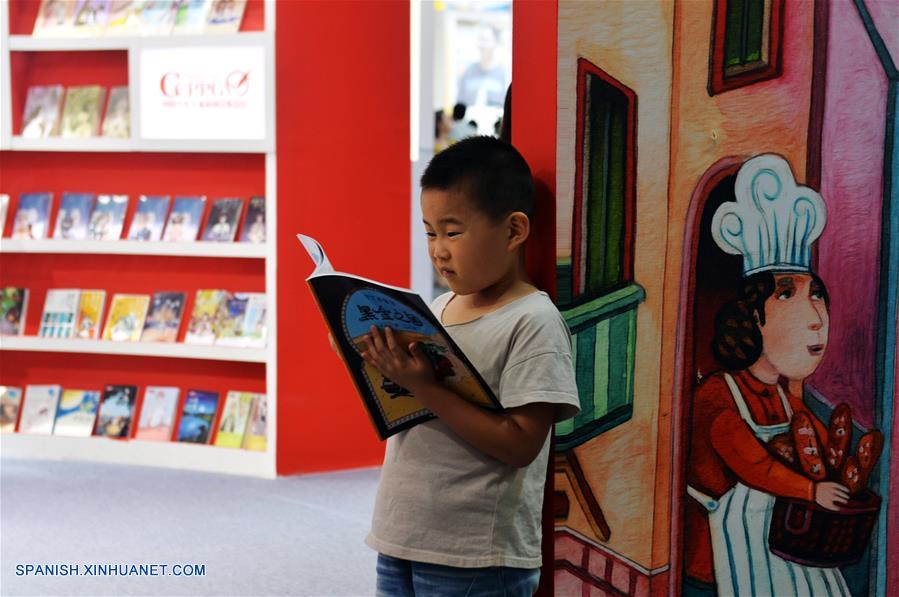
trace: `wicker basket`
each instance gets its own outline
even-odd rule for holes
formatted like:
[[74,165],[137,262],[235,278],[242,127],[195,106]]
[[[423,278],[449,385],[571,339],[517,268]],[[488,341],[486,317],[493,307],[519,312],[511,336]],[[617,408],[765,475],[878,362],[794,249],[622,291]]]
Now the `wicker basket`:
[[858,498],[851,500],[838,511],[827,510],[815,503],[794,499],[778,497],[775,502],[769,532],[768,541],[771,552],[791,562],[806,566],[819,567],[835,567],[854,563],[861,559],[867,547],[873,527],[877,519],[882,498],[866,489]]

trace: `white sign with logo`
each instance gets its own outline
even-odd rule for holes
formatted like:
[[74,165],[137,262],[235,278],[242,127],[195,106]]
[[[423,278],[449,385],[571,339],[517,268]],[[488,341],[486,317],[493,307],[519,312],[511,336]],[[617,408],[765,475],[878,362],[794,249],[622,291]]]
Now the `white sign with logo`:
[[205,140],[209,139],[262,140],[266,139],[266,87],[265,48],[261,46],[228,46],[220,47],[141,48],[140,55],[139,121],[140,135],[143,139]]

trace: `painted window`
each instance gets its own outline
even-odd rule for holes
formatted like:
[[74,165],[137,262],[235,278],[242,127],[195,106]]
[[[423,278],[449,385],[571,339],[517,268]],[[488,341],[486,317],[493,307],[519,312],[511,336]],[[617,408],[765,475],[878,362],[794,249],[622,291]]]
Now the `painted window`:
[[573,354],[582,412],[574,419],[559,424],[556,429],[559,450],[567,449],[629,419],[632,413],[637,307],[644,297],[644,290],[633,281],[633,245],[635,189],[636,94],[585,59],[579,59],[577,89],[578,101],[575,191],[571,260],[558,262],[558,303],[573,335]]
[[713,23],[709,80],[709,94],[713,95],[756,82],[777,77],[781,71],[781,52],[783,32],[783,0],[715,0]]

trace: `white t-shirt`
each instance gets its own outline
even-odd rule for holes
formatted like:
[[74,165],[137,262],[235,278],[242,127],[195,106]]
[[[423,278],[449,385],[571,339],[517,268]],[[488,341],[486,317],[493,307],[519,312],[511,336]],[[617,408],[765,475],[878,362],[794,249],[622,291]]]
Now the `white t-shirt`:
[[[466,568],[498,566],[533,568],[541,567],[541,517],[550,441],[549,434],[537,458],[525,468],[509,466],[469,445],[438,418],[389,437],[374,510],[372,528],[365,543],[382,554],[409,560]],[[563,318],[546,293],[538,290],[466,323],[445,325],[448,332],[507,409],[535,402],[556,403],[556,422],[573,417],[580,409],[571,354],[571,336]],[[442,322],[442,311],[454,294],[450,291],[433,300],[430,308]]]

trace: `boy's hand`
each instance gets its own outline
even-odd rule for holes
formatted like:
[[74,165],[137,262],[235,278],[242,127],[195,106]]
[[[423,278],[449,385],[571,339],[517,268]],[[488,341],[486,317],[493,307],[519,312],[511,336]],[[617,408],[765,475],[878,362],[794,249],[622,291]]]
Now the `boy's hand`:
[[423,351],[418,343],[412,343],[407,347],[398,343],[391,327],[386,327],[383,336],[377,327],[373,325],[370,333],[363,338],[368,349],[361,354],[365,360],[374,366],[386,377],[395,383],[409,390],[414,394],[419,395],[430,386],[436,384],[436,377],[430,361]]

